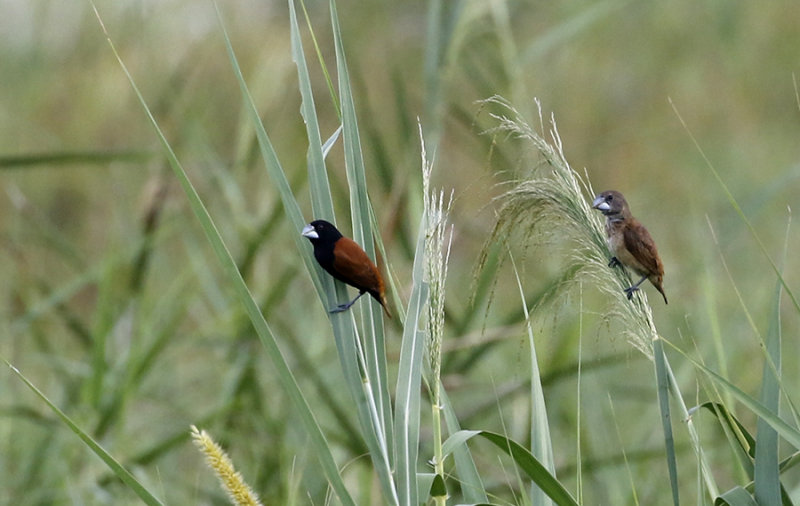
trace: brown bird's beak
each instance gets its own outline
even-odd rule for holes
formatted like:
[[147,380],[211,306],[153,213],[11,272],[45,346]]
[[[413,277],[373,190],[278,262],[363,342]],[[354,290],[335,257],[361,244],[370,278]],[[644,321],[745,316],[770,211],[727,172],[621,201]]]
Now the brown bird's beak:
[[318,239],[319,235],[311,224],[307,224],[303,229],[302,228],[301,235],[310,239]]
[[605,200],[602,196],[598,196],[593,202],[592,204],[592,208],[597,209],[601,211],[606,211],[610,209],[610,205]]

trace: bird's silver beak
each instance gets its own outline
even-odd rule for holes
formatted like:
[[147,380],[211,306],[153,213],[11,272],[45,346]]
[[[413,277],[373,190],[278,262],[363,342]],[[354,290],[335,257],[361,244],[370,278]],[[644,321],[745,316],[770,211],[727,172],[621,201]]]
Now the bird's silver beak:
[[307,224],[303,229],[302,228],[301,235],[310,239],[318,239],[319,235],[311,224]]
[[597,209],[601,211],[606,211],[610,209],[610,205],[607,203],[603,197],[598,196],[593,202],[592,204],[592,208]]

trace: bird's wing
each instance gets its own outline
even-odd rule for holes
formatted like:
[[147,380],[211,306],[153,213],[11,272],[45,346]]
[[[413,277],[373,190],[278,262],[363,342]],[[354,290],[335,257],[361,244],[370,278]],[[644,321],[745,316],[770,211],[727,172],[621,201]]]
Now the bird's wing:
[[360,246],[349,238],[343,237],[337,241],[335,249],[333,267],[341,277],[341,281],[350,284],[356,288],[361,290],[379,293],[382,291],[382,282],[378,276],[377,269],[367,255]]
[[654,242],[646,228],[636,220],[624,229],[624,244],[626,248],[639,264],[646,270],[646,274],[651,275],[663,275],[663,268],[660,262],[656,247]]

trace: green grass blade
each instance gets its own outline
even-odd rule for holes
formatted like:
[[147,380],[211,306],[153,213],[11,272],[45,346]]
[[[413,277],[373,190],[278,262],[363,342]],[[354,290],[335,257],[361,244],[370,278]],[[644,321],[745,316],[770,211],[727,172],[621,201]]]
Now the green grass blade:
[[[473,460],[468,447],[466,444],[459,444],[452,451],[456,467],[457,474],[460,482],[464,500],[469,503],[476,504],[489,502],[481,477]],[[440,385],[440,401],[442,405],[447,429],[449,434],[453,435],[461,431],[461,428],[454,410],[443,385]]]
[[350,84],[349,73],[345,57],[335,2],[331,1],[330,6],[337,60],[338,81],[342,107],[343,138],[345,162],[350,193],[351,212],[353,227],[353,238],[362,245],[371,258],[375,259],[375,249],[371,239],[373,235],[370,217],[370,205],[367,193],[367,186],[363,159],[354,101]]
[[[331,320],[335,340],[345,380],[354,399],[363,435],[386,497],[395,499],[396,495],[392,473],[392,446],[388,443],[392,440],[391,411],[385,368],[385,354],[383,350],[383,330],[379,319],[371,318],[372,326],[365,326],[363,343],[359,338],[352,312],[332,315]],[[293,54],[297,68],[303,102],[301,111],[306,122],[309,141],[308,164],[311,198],[316,218],[324,218],[336,223],[333,213],[333,206],[324,158],[344,130],[342,125],[322,146],[312,92],[312,88],[301,44],[294,3],[289,1]],[[313,264],[316,274],[322,281],[317,291],[327,307],[333,306],[348,297],[345,285],[334,280],[322,272],[317,265]],[[355,237],[369,253],[372,242],[354,233]],[[363,216],[354,210],[353,215],[366,222],[369,215]],[[369,313],[372,309],[370,302],[359,305]],[[358,136],[358,131],[348,130],[347,136]],[[353,227],[355,231],[359,230],[356,219]],[[361,164],[361,178],[365,180]],[[352,180],[350,172],[347,179]]]
[[304,17],[310,33],[313,45],[323,73],[331,99],[333,105],[339,118],[341,119],[341,106],[336,95],[336,91],[324,60],[324,58],[316,37],[304,0],[300,0],[300,3],[303,10]]
[[428,3],[426,37],[423,71],[425,98],[424,116],[422,120],[425,127],[423,130],[426,134],[425,142],[434,152],[438,144],[441,129],[443,102],[442,83],[444,71],[443,56],[450,35],[443,25],[443,0],[430,0]]
[[[778,443],[778,433],[763,418],[759,418],[757,422],[755,461],[754,466],[754,493],[756,501],[760,504],[781,504],[781,490],[779,468]],[[760,399],[761,404],[772,413],[779,413],[781,357],[781,328],[780,307],[782,286],[779,279],[776,284],[770,325],[765,342],[767,356],[764,362]],[[774,365],[775,371],[769,365],[770,361]]]
[[[234,260],[223,241],[212,219],[151,112],[128,70],[116,51],[114,44],[103,27],[105,33],[112,50],[145,112],[161,143],[168,160],[187,197],[193,211],[200,223],[227,277],[232,284],[275,368],[275,373],[293,404],[306,429],[324,472],[332,487],[343,504],[354,504],[342,480],[328,444],[311,410],[278,346],[274,335],[265,320],[237,268]],[[292,196],[291,201],[295,206],[287,206],[287,215],[294,215],[294,220],[302,224],[303,220],[296,202]],[[254,109],[237,64],[233,65],[249,106]],[[231,61],[235,63],[232,47],[217,10]],[[276,171],[280,169],[275,155],[274,159]],[[102,21],[95,7],[98,20],[102,26]],[[263,137],[269,142],[262,128]]]
[[[530,375],[530,386],[531,426],[530,430],[531,444],[531,452],[548,470],[555,477],[555,465],[545,402],[536,352],[535,342],[523,286],[514,258],[511,256],[512,265],[522,303],[525,319],[530,351],[531,370]],[[545,506],[553,503],[541,488],[531,485],[531,503]]]
[[752,460],[755,454],[755,449],[756,443],[755,439],[744,426],[722,403],[712,402],[706,402],[692,409],[692,413],[704,408],[711,412],[717,419],[742,467],[751,481],[753,478],[753,467]]
[[342,125],[340,125],[332,135],[327,139],[322,148],[323,156],[323,160],[326,158],[331,149],[335,144],[341,135],[342,129]]
[[[712,497],[716,497],[719,493],[715,478],[708,462],[698,433],[685,402],[680,393],[680,387],[672,371],[668,360],[664,354],[663,360],[663,364],[669,383],[670,391],[674,395],[674,399],[680,408],[681,419],[684,423],[690,438],[691,444],[697,458],[698,470],[706,488],[708,494]],[[663,346],[660,346],[661,350],[663,355]],[[662,339],[659,336],[658,342]]]
[[[226,31],[222,25],[226,47],[245,101],[255,126],[258,140],[269,174],[278,187],[287,214],[298,232],[294,237],[296,245],[319,292],[323,292],[323,279],[317,264],[313,261],[310,250],[299,232],[305,223],[297,203],[259,116],[248,90]],[[252,297],[248,297],[256,314],[256,320],[260,320],[270,339],[265,339],[259,331],[262,342],[268,342],[273,362],[280,362],[279,372],[288,374],[287,383],[291,383],[290,395],[298,405],[308,428],[318,457],[321,461],[327,477],[340,500],[346,504],[354,504],[346,489],[333,459],[330,449],[305,399],[302,395],[267,326]],[[330,292],[330,282],[328,282],[328,292]]]
[[[344,156],[348,183],[350,191],[350,203],[353,239],[360,244],[372,259],[376,259],[374,240],[378,235],[373,229],[371,217],[372,211],[367,192],[366,176],[354,102],[335,1],[331,0],[330,4],[331,18],[336,56],[339,92],[342,115]],[[361,305],[364,334],[363,344],[367,377],[375,387],[373,393],[377,396],[375,403],[379,410],[379,420],[381,424],[381,431],[386,441],[393,441],[393,421],[386,366],[385,339],[382,318],[382,307],[370,297]],[[383,469],[378,475],[383,477],[385,487],[392,481],[391,469]],[[393,462],[392,447],[387,447],[389,462]],[[388,491],[394,493],[393,487]]]
[[548,471],[546,467],[521,445],[501,434],[488,431],[475,431],[463,430],[450,436],[443,446],[443,451],[445,456],[449,455],[454,449],[476,436],[481,436],[494,444],[513,458],[518,467],[546,493],[557,505],[577,506],[578,504],[562,484]]
[[[715,506],[758,506],[758,503],[754,499],[744,488],[737,486],[725,493],[715,500]],[[775,505],[780,503],[771,503]]]
[[[753,459],[756,453],[756,440],[749,433],[742,423],[728,411],[726,407],[718,403],[707,402],[696,407],[692,411],[704,408],[711,412],[718,420],[721,427],[730,441],[736,455],[751,480],[744,488],[748,491],[754,490],[755,486],[753,479],[754,472]],[[778,474],[786,472],[800,461],[800,451],[795,453],[778,463]],[[788,505],[793,504],[783,485],[779,483],[781,499],[779,504]],[[719,497],[725,497],[724,493]]]
[[425,51],[423,71],[424,89],[424,114],[422,119],[425,135],[425,144],[432,153],[436,153],[442,133],[448,98],[446,94],[446,78],[456,54],[465,35],[464,20],[468,2],[461,0],[432,0],[428,2]]
[[[632,504],[636,506],[640,505],[637,492],[636,482],[633,476],[625,445],[620,428],[617,416],[611,396],[610,392],[608,396],[611,417],[614,422],[617,438],[621,452],[623,461],[626,469],[632,497]],[[582,501],[583,491],[579,486],[578,491],[578,499]]]
[[417,473],[418,492],[417,496],[424,496],[428,495],[433,496],[442,491],[444,487],[444,482],[440,475],[432,473]]
[[755,414],[765,420],[787,442],[792,445],[795,450],[800,450],[800,431],[788,424],[758,401],[743,391],[728,380],[688,355],[678,348],[667,341],[663,341],[681,354],[695,366],[699,370],[706,374],[708,377],[731,393],[733,397],[743,404]]
[[[725,256],[720,249],[719,253],[720,260],[725,271],[732,286],[742,312],[746,319],[754,335],[757,339],[761,350],[764,350],[765,367],[769,368],[772,374],[778,379],[781,375],[779,372],[778,367],[772,360],[770,354],[766,353],[767,347],[766,341],[762,336],[751,310],[748,308],[743,295],[731,273]],[[796,426],[800,425],[800,417],[798,417],[798,411],[792,400],[792,397],[785,387],[782,381],[777,381],[778,388],[782,391],[795,425]],[[709,228],[711,232],[718,249],[720,245],[717,239],[713,228]],[[721,370],[723,377],[728,377],[724,373],[724,368]],[[788,238],[789,230],[788,223],[786,233]]]
[[671,106],[679,121],[685,130],[725,195],[729,202],[749,231],[764,256],[777,276],[780,283],[792,302],[793,305],[797,312],[800,313],[800,303],[792,290],[784,278],[781,271],[770,255],[755,228],[747,217],[720,174],[707,156],[697,140],[694,136],[670,97],[669,101]]
[[406,314],[399,365],[395,406],[395,435],[397,487],[399,503],[403,505],[418,505],[417,463],[419,440],[420,412],[421,374],[426,335],[420,329],[420,322],[428,297],[428,285],[424,282],[425,247],[427,215],[423,214],[419,232],[412,275],[413,286]]
[[[387,498],[394,498],[396,494],[392,472],[392,427],[390,398],[386,372],[382,322],[374,310],[376,303],[366,302],[361,304],[368,316],[369,325],[365,325],[364,340],[359,339],[352,312],[332,315],[331,322],[343,373],[356,405],[363,435],[385,494]],[[354,123],[355,112],[352,107],[345,116],[348,120],[322,145],[309,76],[303,53],[294,4],[289,1],[293,54],[297,68],[303,102],[301,111],[305,120],[309,139],[308,164],[311,198],[316,218],[324,218],[336,223],[324,158],[341,134],[345,137],[345,148],[354,143],[358,145],[358,128],[344,128]],[[328,308],[349,297],[345,286],[327,275],[313,262],[310,267],[321,281],[316,289]],[[370,230],[361,236],[358,231],[363,230],[362,223],[369,223],[369,207],[365,213],[353,207],[353,236],[374,259]],[[357,165],[346,155],[351,193],[362,195],[360,202],[367,202],[363,161],[353,172],[349,169]],[[339,70],[341,88],[346,89],[352,103],[346,68]],[[344,66],[344,55],[340,50],[337,54],[337,64]],[[354,189],[353,181],[358,179],[365,183]],[[360,146],[356,151],[360,162]],[[362,301],[372,300],[366,297]],[[334,10],[333,19],[336,24]]]
[[676,506],[680,504],[678,484],[677,467],[674,440],[671,422],[672,417],[670,412],[669,399],[669,379],[666,364],[666,360],[661,339],[656,339],[653,344],[654,361],[657,384],[657,393],[662,423],[662,427],[666,449],[667,462],[669,474],[673,502]]
[[153,157],[153,153],[145,151],[89,151],[85,152],[55,152],[10,156],[0,156],[0,170],[9,169],[16,169],[24,167],[33,167],[45,165],[50,166],[57,166],[74,165],[83,166],[91,164],[96,165],[106,165],[112,162],[121,162],[135,164],[140,164]]
[[245,106],[255,129],[257,139],[266,168],[270,178],[276,186],[287,216],[297,233],[292,236],[296,246],[317,290],[322,292],[322,284],[320,272],[313,258],[306,239],[300,235],[300,231],[307,222],[304,218],[287,178],[260,118],[258,111],[248,89],[240,67],[217,6],[215,2],[218,18],[229,58],[231,64],[242,95]]
[[[292,56],[297,68],[299,84],[302,99],[301,114],[304,119],[308,141],[307,160],[313,219],[324,219],[336,224],[330,187],[325,162],[325,153],[330,150],[338,137],[342,126],[322,145],[312,88],[304,54],[293,0],[289,0]],[[347,296],[346,291],[331,280],[315,262],[311,262],[309,254],[308,268],[312,278],[322,280],[316,286],[322,301],[326,308],[335,306],[338,300],[342,300]],[[355,347],[340,346],[340,357],[342,350],[353,359],[343,363],[346,370],[355,367]],[[357,397],[361,394],[360,379],[357,383],[351,374],[350,384],[353,395]],[[355,333],[348,320],[337,320],[343,324],[350,341]],[[342,334],[336,333],[337,343],[342,343]],[[302,244],[301,249],[308,251],[308,245]],[[293,193],[286,197],[294,200]],[[295,239],[305,242],[299,235]],[[334,326],[336,331],[340,326]]]
[[307,160],[313,215],[314,219],[323,219],[335,223],[334,211],[330,187],[324,160],[323,148],[310,78],[305,58],[295,9],[294,0],[288,0],[290,19],[292,56],[297,68],[299,85],[302,98],[301,113],[305,123],[308,140]]
[[48,315],[58,310],[59,306],[66,304],[75,295],[88,286],[101,283],[105,274],[111,271],[117,271],[126,265],[130,265],[137,249],[144,243],[138,240],[128,250],[108,256],[101,262],[81,268],[80,272],[74,279],[55,288],[48,288],[45,292],[47,296],[27,307],[25,312],[10,321],[10,330],[14,334],[28,331],[31,325]]
[[41,391],[30,381],[15,367],[4,358],[2,360],[10,367],[14,374],[22,380],[41,400],[45,402],[56,415],[112,470],[117,477],[121,480],[144,502],[149,505],[162,505],[162,503],[154,496],[126,469],[97,442],[62,411]]
[[613,15],[614,11],[626,6],[631,0],[607,0],[600,2],[592,2],[587,8],[578,10],[576,15],[560,23],[534,38],[532,43],[521,51],[517,65],[522,66],[528,65],[540,59],[555,48],[561,47],[577,36],[582,34],[591,29],[592,25]]
[[[343,137],[344,153],[348,184],[350,189],[350,201],[353,235],[354,240],[361,244],[372,260],[376,258],[373,237],[377,235],[373,230],[371,215],[371,206],[368,195],[366,177],[355,106],[337,13],[335,1],[331,0],[330,5],[336,55],[339,91],[342,108]],[[366,350],[374,356],[385,357],[383,346],[383,328],[376,316],[382,312],[378,303],[370,299],[370,304],[365,307],[365,314],[376,339],[375,343],[366,343],[375,346],[375,350]],[[385,372],[385,360],[379,359],[373,364],[367,364],[380,369],[368,371],[377,384],[383,385],[387,382]],[[388,400],[385,405],[389,407]]]

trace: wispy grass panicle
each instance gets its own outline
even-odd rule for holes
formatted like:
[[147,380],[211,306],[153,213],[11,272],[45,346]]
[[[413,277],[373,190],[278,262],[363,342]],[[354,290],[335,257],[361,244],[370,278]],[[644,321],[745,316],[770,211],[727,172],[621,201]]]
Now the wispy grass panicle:
[[[607,262],[612,256],[607,245],[603,222],[600,214],[593,210],[590,203],[595,193],[589,182],[572,168],[566,158],[554,117],[550,118],[549,140],[530,126],[511,104],[501,97],[495,96],[483,101],[487,105],[499,106],[502,112],[490,114],[499,124],[489,132],[506,134],[529,143],[543,162],[533,170],[530,178],[513,183],[513,187],[494,199],[499,205],[496,222],[479,260],[479,269],[483,268],[493,244],[507,242],[512,234],[542,242],[558,241],[569,244],[570,253],[565,255],[569,263],[564,270],[566,274],[545,300],[549,300],[566,290],[578,279],[587,278],[605,294],[624,301],[624,288],[631,285],[630,277],[621,269],[610,269]],[[652,359],[652,341],[657,335],[650,308],[642,292],[631,303],[626,300],[610,312],[623,320],[626,336],[631,344]],[[545,130],[541,104],[537,101],[541,129]]]
[[[663,349],[646,296],[641,290],[629,302],[623,292],[632,282],[626,270],[608,268],[608,262],[611,257],[601,217],[590,205],[595,193],[588,181],[580,176],[567,162],[554,118],[550,118],[549,141],[526,123],[522,117],[505,99],[495,96],[484,102],[499,108],[504,113],[491,115],[499,122],[492,132],[502,132],[529,143],[543,160],[528,179],[514,183],[512,188],[495,199],[499,204],[496,223],[481,256],[479,268],[484,264],[494,243],[507,243],[510,236],[515,233],[538,242],[555,240],[565,244],[569,251],[562,281],[554,286],[550,295],[541,300],[549,300],[566,291],[577,280],[587,280],[615,302],[608,315],[620,319],[623,334],[631,344],[654,362],[658,396],[673,502],[678,505],[677,465],[668,392],[673,391],[699,462],[704,484],[712,497],[716,496],[716,486],[697,434]],[[544,132],[541,106],[537,101],[541,128]]]
[[209,465],[214,471],[233,504],[240,506],[262,506],[257,496],[245,482],[241,475],[235,469],[231,460],[225,452],[208,434],[205,430],[199,430],[194,424],[191,428],[191,433],[195,446],[203,452]]
[[448,220],[453,198],[453,191],[446,197],[444,189],[437,192],[430,190],[430,179],[433,161],[427,162],[424,145],[422,150],[423,168],[424,207],[427,221],[425,252],[425,280],[428,284],[430,292],[428,308],[429,344],[429,356],[434,380],[438,380],[440,375],[441,357],[441,342],[443,338],[445,311],[445,288],[453,229],[451,224],[448,228]]
[[[451,244],[453,235],[453,225],[448,226],[448,219],[453,199],[453,191],[446,197],[445,190],[431,191],[430,182],[434,160],[427,158],[423,134],[420,126],[421,153],[423,172],[423,199],[425,222],[425,244],[424,255],[425,259],[424,278],[429,288],[429,299],[427,307],[428,344],[427,345],[431,376],[428,382],[431,393],[434,456],[433,461],[435,472],[443,485],[444,471],[442,445],[441,414],[443,408],[441,400],[440,384],[442,355],[442,343],[444,336],[445,306],[445,288]],[[438,492],[433,494],[436,504],[445,504],[447,494]]]

